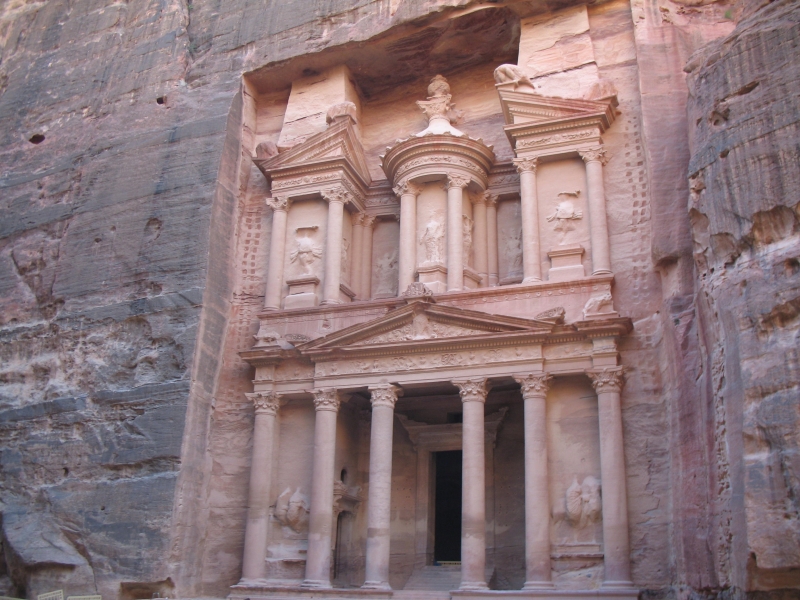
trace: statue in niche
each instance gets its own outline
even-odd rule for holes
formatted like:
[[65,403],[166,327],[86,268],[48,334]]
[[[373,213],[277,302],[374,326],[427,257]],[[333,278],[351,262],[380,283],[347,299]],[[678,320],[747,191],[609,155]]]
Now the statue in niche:
[[515,231],[508,234],[504,241],[504,254],[508,261],[508,275],[522,273],[522,263],[521,232]]
[[376,261],[376,294],[395,294],[395,285],[397,281],[396,269],[398,261],[397,253],[390,253],[382,256]]
[[294,539],[298,539],[297,534],[303,534],[307,531],[309,518],[309,503],[307,498],[298,488],[292,493],[291,489],[287,487],[280,495],[276,502],[273,514],[275,518],[284,528],[285,536]]
[[566,491],[566,515],[570,523],[578,529],[582,529],[591,523],[599,521],[601,517],[601,510],[600,481],[592,476],[587,476],[582,483],[578,483],[577,477],[574,478],[573,482]]
[[342,240],[341,257],[341,280],[349,283],[349,275],[350,269],[349,258],[350,242],[346,238]]
[[[575,229],[574,221],[582,219],[582,211],[576,211],[573,202],[568,199],[564,199],[558,204],[554,213],[546,218],[548,222],[554,222],[553,230],[560,233],[559,241],[559,245],[565,244],[567,235]],[[565,197],[572,197],[577,198],[581,191],[574,192],[562,192],[557,196],[560,198]]]
[[471,256],[473,243],[473,220],[465,215],[462,215],[463,219],[463,262],[464,266],[471,266],[472,262]]
[[436,218],[437,214],[433,213],[428,222],[420,239],[425,248],[426,259],[425,264],[439,264],[443,263],[444,246],[444,225]]
[[301,227],[296,230],[297,236],[294,249],[290,254],[290,262],[293,264],[297,263],[300,266],[302,275],[312,275],[312,266],[315,261],[322,257],[322,247],[314,242],[314,240],[311,236],[318,227],[315,226],[311,227]]

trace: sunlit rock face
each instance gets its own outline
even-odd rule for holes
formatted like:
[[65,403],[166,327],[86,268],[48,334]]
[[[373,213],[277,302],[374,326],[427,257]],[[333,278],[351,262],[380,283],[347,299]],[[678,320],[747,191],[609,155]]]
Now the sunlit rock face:
[[[0,595],[32,598],[52,590],[130,600],[165,597],[267,598],[277,584],[299,599],[312,585],[372,588],[366,593],[386,598],[385,586],[414,593],[535,588],[537,592],[667,597],[764,592],[779,597],[800,586],[798,491],[798,282],[800,278],[797,13],[794,3],[611,0],[484,3],[465,1],[256,2],[104,1],[34,3],[11,0],[0,8],[0,450]],[[470,532],[470,540],[436,530],[437,496],[455,502],[454,480],[469,490],[451,525]]]

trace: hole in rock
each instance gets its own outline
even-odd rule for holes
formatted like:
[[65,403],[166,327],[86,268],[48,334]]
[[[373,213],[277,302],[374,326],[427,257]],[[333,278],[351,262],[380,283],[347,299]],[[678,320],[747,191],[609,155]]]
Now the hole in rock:
[[343,468],[341,471],[340,476],[340,480],[342,483],[346,483],[347,475],[347,470]]
[[720,158],[726,158],[728,155],[730,151],[727,149],[725,150],[724,150],[719,154]]
[[69,468],[65,467],[64,466],[63,471],[64,475],[67,476],[69,475]]
[[161,96],[156,99],[157,104],[162,105],[166,104],[166,98],[165,96]]
[[42,134],[37,134],[39,133],[35,134],[29,138],[29,142],[35,144],[39,144],[45,140],[45,136]]
[[800,262],[797,258],[792,258],[786,260],[784,264],[787,276],[792,276],[797,274],[800,270]]

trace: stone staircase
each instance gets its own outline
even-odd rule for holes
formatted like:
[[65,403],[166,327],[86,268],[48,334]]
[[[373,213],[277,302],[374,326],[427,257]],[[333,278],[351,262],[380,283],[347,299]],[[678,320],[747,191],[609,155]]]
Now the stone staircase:
[[456,565],[426,566],[416,568],[404,587],[402,591],[415,591],[433,593],[439,592],[439,595],[431,596],[408,598],[401,596],[407,600],[436,600],[449,598],[449,594],[442,595],[441,593],[459,588],[461,577],[461,567]]

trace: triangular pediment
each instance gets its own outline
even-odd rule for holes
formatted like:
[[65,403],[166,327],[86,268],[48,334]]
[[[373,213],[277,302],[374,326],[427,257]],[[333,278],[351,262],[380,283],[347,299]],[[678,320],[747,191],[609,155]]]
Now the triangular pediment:
[[425,301],[417,301],[392,311],[377,319],[341,330],[298,347],[302,354],[323,352],[335,349],[367,350],[386,345],[423,344],[464,339],[473,339],[477,336],[495,337],[504,334],[524,333],[546,335],[552,331],[554,324],[543,321],[508,317],[444,306]]
[[328,127],[325,131],[318,133],[290,149],[270,158],[263,159],[255,158],[254,162],[265,176],[272,179],[278,177],[283,173],[291,173],[292,167],[306,167],[312,164],[316,165],[343,160],[347,161],[351,167],[359,176],[365,185],[369,185],[370,181],[369,171],[361,142],[350,119],[339,119]]
[[613,121],[616,98],[597,100],[572,99],[546,96],[533,93],[507,90],[499,90],[500,98],[503,109],[506,124],[513,126],[575,120],[598,119],[604,123],[605,128]]

